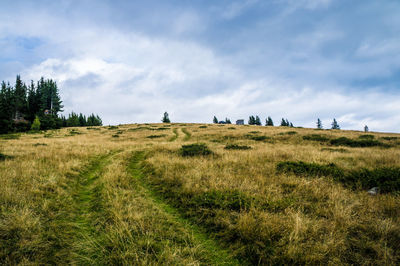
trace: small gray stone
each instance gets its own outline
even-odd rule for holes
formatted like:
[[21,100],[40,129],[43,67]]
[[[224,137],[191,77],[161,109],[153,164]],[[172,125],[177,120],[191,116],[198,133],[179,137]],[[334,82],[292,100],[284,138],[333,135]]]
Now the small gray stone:
[[379,194],[380,189],[378,188],[380,187],[375,187],[371,188],[369,191],[368,189],[368,194],[373,195],[375,195]]

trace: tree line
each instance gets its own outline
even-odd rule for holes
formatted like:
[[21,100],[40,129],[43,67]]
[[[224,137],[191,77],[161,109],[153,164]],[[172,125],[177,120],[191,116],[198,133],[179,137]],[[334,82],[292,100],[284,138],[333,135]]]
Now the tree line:
[[[256,116],[252,115],[250,116],[249,117],[248,124],[251,125],[262,125],[260,117],[257,114]],[[231,124],[231,123],[230,119],[226,118],[224,122],[224,120],[219,121],[215,115],[213,118],[213,123],[220,124]],[[293,127],[294,127],[293,123],[288,120],[289,119],[282,118],[281,121],[280,126]],[[334,118],[331,124],[331,128],[329,129],[340,129],[340,126],[335,118]],[[268,116],[265,122],[265,126],[274,126],[274,122],[270,116]],[[323,129],[322,121],[318,117],[316,124],[318,129]],[[364,126],[364,131],[368,133],[369,129],[367,125]]]
[[19,132],[27,131],[31,129],[36,130],[43,129],[41,130],[54,129],[70,126],[95,126],[102,125],[101,117],[93,114],[87,117],[81,114],[78,115],[72,112],[67,118],[59,114],[63,107],[56,82],[51,79],[46,79],[42,78],[34,84],[33,80],[28,86],[24,83],[19,75],[17,75],[15,85],[11,86],[9,82],[2,82],[0,93],[0,133]]

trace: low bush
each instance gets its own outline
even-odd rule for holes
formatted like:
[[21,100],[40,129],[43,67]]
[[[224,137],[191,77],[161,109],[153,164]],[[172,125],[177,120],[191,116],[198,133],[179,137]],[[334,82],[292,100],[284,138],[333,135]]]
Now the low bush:
[[12,156],[11,156],[0,153],[0,161],[5,161],[6,159],[10,159],[14,157]]
[[207,126],[203,125],[201,126],[198,127],[200,128],[207,128]]
[[15,139],[19,139],[20,135],[18,134],[3,134],[5,135],[0,135],[0,139],[9,140]]
[[341,180],[346,185],[355,189],[359,187],[363,189],[370,189],[373,187],[379,187],[381,193],[387,193],[400,191],[400,167],[392,168],[385,167],[371,170],[367,169],[356,170],[352,171]]
[[325,165],[314,163],[306,163],[301,161],[297,162],[288,161],[286,162],[281,162],[277,164],[277,171],[279,172],[292,173],[297,175],[312,176],[331,176],[337,178],[341,177],[345,174],[341,169],[334,164],[333,163]]
[[303,136],[303,140],[307,140],[316,141],[325,142],[330,141],[328,140],[330,139],[325,136],[318,134],[310,134],[312,135],[307,135]]
[[250,139],[257,141],[265,141],[272,138],[265,136],[251,136]]
[[323,165],[314,163],[296,162],[287,161],[289,162],[281,162],[277,164],[277,171],[279,172],[292,173],[299,176],[331,176],[334,180],[339,182],[352,189],[370,189],[374,187],[378,187],[381,193],[388,193],[400,191],[400,167],[391,167],[378,168],[371,170],[363,168],[358,170],[354,170],[346,172],[332,163],[331,164]]
[[376,140],[370,139],[365,139],[355,140],[344,137],[339,137],[341,138],[333,139],[330,142],[331,145],[338,146],[360,147],[369,147],[378,146],[387,147],[389,146],[385,144]]
[[322,148],[321,151],[325,151],[336,152],[345,153],[350,152],[346,149],[340,148]]
[[108,130],[114,130],[120,128],[117,126],[110,126],[109,125]]
[[202,143],[199,143],[197,144],[183,145],[180,150],[181,155],[185,157],[190,156],[188,157],[195,156],[201,156],[208,155],[212,154],[212,151],[208,148],[206,144]]
[[228,144],[230,145],[226,145],[225,148],[225,149],[230,150],[230,149],[235,150],[247,150],[252,148],[250,146],[242,145],[232,144]]
[[166,134],[161,134],[163,135],[152,135],[145,137],[148,138],[153,139],[157,138],[161,138],[167,136]]
[[397,137],[383,137],[380,139],[388,140],[389,141],[396,140],[399,138]]
[[90,130],[98,130],[96,131],[102,130],[98,127],[88,127],[85,129]]
[[294,135],[298,133],[295,131],[289,131],[285,133],[288,135]]
[[113,138],[119,138],[119,135],[117,134],[112,135]]

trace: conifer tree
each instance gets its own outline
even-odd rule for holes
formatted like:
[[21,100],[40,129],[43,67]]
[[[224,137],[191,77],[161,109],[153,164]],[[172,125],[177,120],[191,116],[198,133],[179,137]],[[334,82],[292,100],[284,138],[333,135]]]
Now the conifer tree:
[[272,119],[269,115],[268,118],[266,120],[266,126],[274,126],[274,124]]
[[321,121],[318,117],[317,122],[317,128],[319,129],[323,129],[323,126]]
[[254,122],[255,125],[261,125],[261,121],[258,115],[257,115]]
[[170,121],[169,116],[167,112],[165,112],[163,116],[162,121],[164,123],[170,123]]
[[40,121],[38,116],[36,116],[31,126],[31,130],[34,131],[39,131],[40,129]]
[[231,124],[231,120],[228,118],[226,118],[225,121],[226,124]]
[[285,119],[283,118],[282,118],[280,126],[288,126]]
[[340,127],[335,118],[334,118],[332,123],[331,126],[332,124],[332,129],[340,129]]
[[364,132],[369,132],[369,129],[367,125],[365,125],[364,128]]
[[249,124],[250,125],[254,125],[255,124],[255,120],[256,120],[254,116],[253,115],[249,117],[248,125]]
[[218,120],[216,116],[214,116],[213,121],[214,124],[218,124]]

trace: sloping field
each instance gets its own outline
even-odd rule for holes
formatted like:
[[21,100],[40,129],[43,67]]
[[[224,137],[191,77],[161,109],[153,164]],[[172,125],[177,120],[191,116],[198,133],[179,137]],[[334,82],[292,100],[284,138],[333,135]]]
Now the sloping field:
[[[277,127],[186,124],[138,124],[108,127],[69,128],[32,134],[0,135],[0,264],[98,264],[229,265],[264,264],[327,264],[400,265],[400,135],[392,134]],[[372,195],[366,191],[372,188],[379,193]]]

